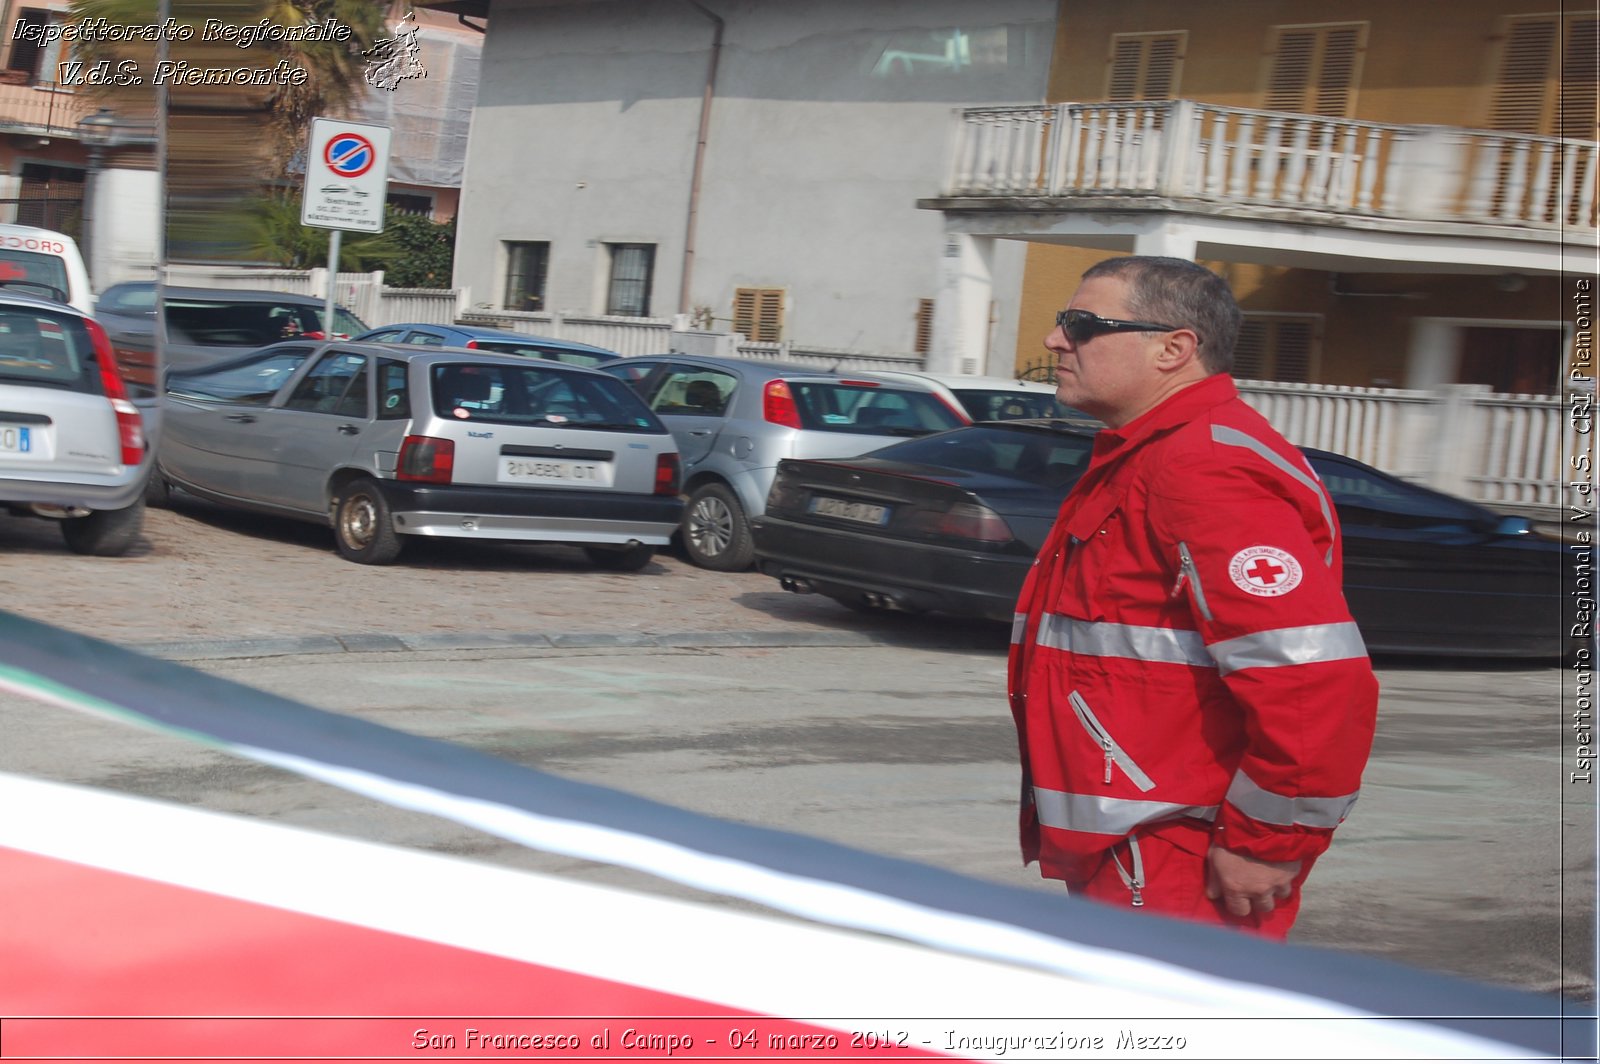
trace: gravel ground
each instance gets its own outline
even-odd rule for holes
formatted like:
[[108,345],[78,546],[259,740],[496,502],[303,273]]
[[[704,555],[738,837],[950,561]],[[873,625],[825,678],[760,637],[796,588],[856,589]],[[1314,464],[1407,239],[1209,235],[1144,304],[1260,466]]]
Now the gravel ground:
[[696,568],[668,547],[640,573],[615,573],[597,569],[575,548],[412,538],[397,565],[374,567],[347,562],[336,553],[330,530],[310,524],[226,511],[193,498],[180,498],[173,510],[149,509],[141,544],[123,558],[81,557],[68,551],[53,521],[0,515],[0,577],[10,590],[4,608],[88,635],[124,643],[319,635],[431,635],[460,632],[632,632],[648,634],[777,630],[831,632],[927,625],[950,627],[962,621],[863,617],[821,596],[791,594],[758,572],[720,573]]

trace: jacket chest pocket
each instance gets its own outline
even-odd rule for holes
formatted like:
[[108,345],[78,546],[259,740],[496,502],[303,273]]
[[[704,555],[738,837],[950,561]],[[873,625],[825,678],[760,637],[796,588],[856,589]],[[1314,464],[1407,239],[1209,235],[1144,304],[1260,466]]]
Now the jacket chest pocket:
[[1105,620],[1107,613],[1107,578],[1114,565],[1113,555],[1122,524],[1122,514],[1111,510],[1095,515],[1076,515],[1067,527],[1066,562],[1062,580],[1051,606],[1053,612],[1081,619],[1094,621]]

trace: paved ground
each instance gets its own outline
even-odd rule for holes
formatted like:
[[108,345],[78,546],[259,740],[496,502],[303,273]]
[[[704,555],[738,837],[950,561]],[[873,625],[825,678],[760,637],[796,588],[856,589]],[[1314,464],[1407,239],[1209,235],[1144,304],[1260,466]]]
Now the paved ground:
[[[1005,627],[900,617],[863,617],[817,596],[793,596],[758,574],[710,574],[668,555],[635,575],[594,571],[577,551],[422,542],[395,568],[365,568],[339,560],[324,529],[223,514],[198,503],[151,515],[146,544],[129,559],[86,559],[67,554],[49,523],[0,518],[0,575],[13,611],[175,658],[269,690],[692,808],[914,857],[1006,883],[1037,882],[1017,867],[1010,839],[1016,769],[1002,695]],[[1385,661],[1380,735],[1359,808],[1319,870],[1296,938],[1494,981],[1592,998],[1594,810],[1561,785],[1562,673],[1558,668]],[[519,853],[497,841],[347,799],[319,787],[99,723],[0,704],[9,741],[0,765],[531,867],[553,867],[606,880],[612,873]]]

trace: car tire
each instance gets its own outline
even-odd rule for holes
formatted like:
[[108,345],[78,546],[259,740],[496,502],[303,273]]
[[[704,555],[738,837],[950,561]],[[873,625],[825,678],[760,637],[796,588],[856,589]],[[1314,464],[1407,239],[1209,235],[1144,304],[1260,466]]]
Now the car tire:
[[135,544],[141,535],[146,505],[142,498],[122,509],[95,511],[84,517],[62,519],[61,530],[66,544],[73,551],[80,554],[108,557],[125,555]]
[[162,476],[158,466],[153,466],[147,480],[144,499],[147,506],[159,508],[170,508],[172,497],[172,489],[170,483]]
[[584,547],[584,553],[596,567],[613,571],[630,572],[641,570],[649,564],[655,555],[656,547],[647,543],[621,549],[598,547]]
[[343,487],[333,507],[333,528],[337,549],[344,558],[361,564],[383,565],[393,563],[401,554],[402,542],[395,531],[389,507],[377,482],[369,478],[360,478]]
[[743,571],[750,567],[754,558],[753,538],[745,512],[731,489],[721,483],[708,483],[697,488],[689,497],[682,521],[682,544],[692,563],[700,567],[720,571]]

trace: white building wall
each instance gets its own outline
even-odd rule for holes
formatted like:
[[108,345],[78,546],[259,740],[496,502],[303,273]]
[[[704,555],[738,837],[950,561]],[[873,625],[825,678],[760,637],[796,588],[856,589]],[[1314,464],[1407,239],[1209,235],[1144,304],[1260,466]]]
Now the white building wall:
[[[737,286],[787,289],[786,340],[814,346],[906,353],[913,345],[917,300],[937,296],[945,237],[942,216],[914,205],[943,185],[956,106],[1043,99],[1055,16],[1055,0],[801,0],[780,4],[748,0],[708,0],[706,5],[726,21],[708,138],[688,308],[709,306],[725,329]],[[485,50],[481,93],[472,131],[458,231],[455,284],[470,287],[476,302],[500,306],[505,284],[505,240],[540,240],[552,243],[546,308],[577,313],[604,310],[607,241],[657,244],[651,314],[664,317],[678,311],[693,157],[714,25],[688,2],[535,3],[530,0],[497,0]],[[1014,305],[996,314],[1001,321],[1016,317]]]

